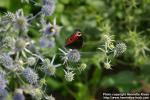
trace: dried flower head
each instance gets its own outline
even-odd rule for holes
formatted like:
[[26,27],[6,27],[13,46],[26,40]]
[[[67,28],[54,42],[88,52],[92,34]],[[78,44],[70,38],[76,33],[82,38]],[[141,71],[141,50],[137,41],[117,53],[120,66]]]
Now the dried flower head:
[[37,83],[39,78],[37,73],[36,73],[30,68],[28,67],[24,69],[22,73],[23,73],[23,75],[27,81],[31,84],[36,85]]

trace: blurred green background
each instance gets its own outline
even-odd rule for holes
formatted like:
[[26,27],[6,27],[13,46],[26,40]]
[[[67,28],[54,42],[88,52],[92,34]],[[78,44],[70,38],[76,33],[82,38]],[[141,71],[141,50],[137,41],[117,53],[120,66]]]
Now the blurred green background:
[[[81,57],[81,62],[87,63],[87,69],[81,73],[75,76],[75,80],[69,83],[64,80],[63,72],[61,68],[58,68],[56,75],[56,77],[47,77],[47,93],[52,95],[58,100],[102,100],[102,92],[150,92],[150,52],[145,48],[150,48],[150,0],[57,0],[56,7],[55,11],[53,15],[47,18],[51,23],[54,17],[56,17],[58,25],[63,26],[58,39],[57,37],[57,47],[54,49],[49,48],[42,51],[43,55],[54,54],[51,52],[58,52],[58,47],[62,47],[64,44],[65,38],[71,35],[74,29],[80,28],[84,34],[85,39],[83,48],[80,50],[83,52],[98,52],[97,48],[101,45],[100,41],[102,38],[102,34],[107,31],[112,35],[114,35],[115,40],[125,42],[127,46],[127,51],[122,55],[116,58],[112,58],[112,70],[106,70],[103,66],[104,56],[101,52],[83,55]],[[0,14],[2,15],[8,11],[14,12],[22,7],[25,15],[32,13],[34,15],[40,11],[39,7],[33,5],[33,3],[21,3],[20,0],[0,0]],[[28,34],[34,39],[38,39],[41,35],[41,34],[36,27],[31,27]],[[57,57],[59,63],[61,62],[59,57]],[[42,2],[41,0],[37,0],[38,3]]]

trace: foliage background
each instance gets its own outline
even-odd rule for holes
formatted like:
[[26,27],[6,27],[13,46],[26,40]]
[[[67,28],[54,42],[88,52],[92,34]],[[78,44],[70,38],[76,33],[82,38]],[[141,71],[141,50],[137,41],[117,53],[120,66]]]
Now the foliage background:
[[[81,60],[87,64],[87,69],[82,73],[76,76],[74,81],[69,83],[64,80],[63,73],[61,68],[59,68],[55,77],[47,77],[47,93],[52,95],[58,100],[75,100],[95,100],[93,99],[101,100],[102,96],[102,92],[150,92],[150,53],[143,48],[150,47],[150,42],[149,44],[150,36],[150,0],[57,0],[55,12],[52,16],[48,17],[48,21],[52,21],[55,16],[57,19],[57,24],[63,26],[63,27],[60,33],[60,36],[57,40],[57,47],[52,49],[50,48],[44,49],[41,51],[43,55],[50,57],[54,53],[52,52],[58,53],[57,48],[63,46],[65,42],[65,38],[70,36],[75,28],[79,28],[83,31],[85,39],[83,48],[79,51],[86,52],[96,52],[91,54],[83,55]],[[115,35],[115,40],[122,41],[126,43],[127,47],[127,51],[123,55],[116,58],[112,60],[112,70],[106,70],[103,65],[103,54],[97,54],[97,49],[100,45],[99,43],[102,38],[101,35],[104,34],[102,30],[105,27],[103,26],[109,24],[105,31],[110,31],[110,34]],[[18,9],[23,8],[25,15],[32,13],[35,15],[40,9],[31,3],[27,4],[26,3],[22,3],[18,0],[0,0],[0,14],[3,15],[5,11],[10,11],[14,12]],[[41,35],[41,33],[37,31],[36,27],[32,28],[32,26],[27,34],[34,39],[38,39]],[[58,57],[56,62],[60,62],[60,58]],[[37,0],[37,2],[41,2],[41,0]]]

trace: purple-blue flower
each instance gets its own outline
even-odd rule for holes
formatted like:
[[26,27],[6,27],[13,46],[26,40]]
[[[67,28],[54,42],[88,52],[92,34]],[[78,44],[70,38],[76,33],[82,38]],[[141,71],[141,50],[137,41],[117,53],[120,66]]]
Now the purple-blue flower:
[[7,83],[9,82],[5,79],[5,72],[4,71],[0,71],[0,86],[1,88],[5,88]]
[[5,88],[0,87],[0,100],[6,100],[7,94],[8,94],[7,90],[3,89]]
[[25,96],[23,94],[23,90],[21,89],[16,89],[13,99],[14,100],[25,100]]
[[29,68],[25,68],[23,71],[23,75],[27,81],[31,84],[36,85],[38,82],[38,78],[39,80],[38,74],[32,70],[32,69],[28,67]]

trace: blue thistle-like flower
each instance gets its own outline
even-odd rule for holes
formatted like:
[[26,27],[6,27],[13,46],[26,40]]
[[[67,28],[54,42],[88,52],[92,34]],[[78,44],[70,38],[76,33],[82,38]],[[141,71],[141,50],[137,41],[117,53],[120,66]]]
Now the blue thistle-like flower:
[[126,44],[124,43],[118,43],[115,48],[114,51],[114,56],[118,56],[125,52],[127,48]]
[[64,75],[66,80],[70,82],[74,80],[74,77],[75,73],[73,73],[73,71],[66,70],[68,71],[64,70],[65,74],[66,75]]
[[42,6],[41,12],[46,16],[48,16],[52,15],[55,9],[55,4],[50,4],[52,5],[46,4]]
[[13,69],[14,67],[13,63],[13,59],[11,58],[9,54],[3,53],[5,54],[0,55],[0,62],[5,68],[9,69]]
[[19,9],[16,13],[15,19],[13,21],[13,25],[16,30],[19,30],[23,32],[27,32],[28,31],[28,27],[29,23],[28,25],[28,19],[24,16],[23,11],[22,9]]
[[0,87],[0,100],[6,100],[7,94],[8,94],[7,90],[3,89],[5,88]]
[[39,41],[41,47],[44,48],[48,47],[52,48],[55,47],[55,39],[53,38],[51,38],[51,40],[46,37],[42,37]]
[[59,48],[59,49],[63,54],[62,58],[64,61],[65,64],[67,61],[74,62],[78,62],[80,59],[80,54],[78,50],[76,49],[71,49],[66,52]]
[[27,45],[27,41],[26,43],[25,39],[21,38],[18,38],[15,43],[15,51],[22,51]]
[[54,36],[59,36],[59,34],[61,30],[62,26],[57,25],[56,22],[56,18],[53,19],[53,23],[48,22],[50,23],[46,23],[46,19],[45,21],[44,16],[41,16],[41,20],[40,21],[42,28],[42,30],[40,30],[44,33],[44,37],[46,35],[47,36],[51,36],[56,35]]
[[50,22],[48,25],[46,25],[44,32],[46,35],[51,36],[55,34],[55,30],[53,26],[52,24],[51,26]]
[[78,62],[80,59],[80,54],[78,50],[76,49],[72,49],[74,50],[70,50],[67,55],[68,60],[72,62]]
[[23,94],[23,90],[21,89],[16,89],[13,99],[14,100],[25,100],[25,96]]
[[49,59],[46,59],[43,65],[43,70],[46,74],[52,76],[50,75],[55,75],[56,71],[56,68],[62,65],[60,64],[54,65],[53,63],[55,59],[55,55],[54,55],[50,63]]
[[1,88],[5,88],[7,83],[9,82],[5,79],[5,72],[4,71],[0,71],[0,86]]
[[28,67],[29,68],[25,68],[23,71],[23,75],[25,78],[29,83],[34,85],[37,84],[39,78],[37,73],[35,73],[32,69]]

